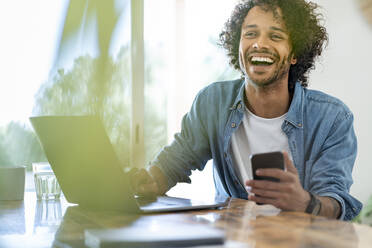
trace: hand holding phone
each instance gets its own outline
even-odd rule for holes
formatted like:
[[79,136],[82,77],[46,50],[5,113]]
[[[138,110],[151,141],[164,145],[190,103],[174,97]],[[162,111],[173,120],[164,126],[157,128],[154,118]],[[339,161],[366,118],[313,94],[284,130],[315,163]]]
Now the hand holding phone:
[[261,153],[251,155],[251,160],[253,179],[256,180],[267,180],[277,182],[279,182],[279,179],[273,177],[269,177],[261,176],[256,175],[256,170],[259,169],[277,168],[283,170],[284,170],[284,158],[282,152],[278,151],[277,152]]
[[[308,202],[309,194],[308,192],[304,190],[301,184],[297,169],[291,160],[286,152],[271,152],[273,153],[256,154],[251,156],[252,168],[253,176],[255,180],[248,180],[245,185],[250,188],[249,192],[248,199],[255,202],[259,205],[266,204],[270,204],[283,210],[304,211]],[[257,168],[266,171],[260,176],[256,175]],[[261,179],[275,181],[274,183],[265,181],[260,181]],[[269,168],[277,168],[277,170],[265,170]],[[284,185],[287,187],[279,187],[279,184]],[[276,183],[278,187],[274,187]],[[285,171],[280,171],[285,169]]]

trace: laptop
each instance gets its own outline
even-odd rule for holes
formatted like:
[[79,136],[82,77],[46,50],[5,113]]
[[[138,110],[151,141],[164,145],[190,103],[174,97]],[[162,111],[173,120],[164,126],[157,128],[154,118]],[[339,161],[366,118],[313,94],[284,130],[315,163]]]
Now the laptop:
[[118,210],[133,213],[149,213],[206,209],[215,208],[226,206],[228,202],[228,198],[216,198],[210,201],[198,201],[190,199],[164,196],[160,196],[154,199],[144,199],[136,198],[132,191],[130,183],[130,173],[125,171],[122,166],[105,131],[104,127],[100,119],[96,116],[41,116],[30,118],[31,123],[38,137],[47,158],[56,176],[65,197],[68,202],[78,204],[84,208],[110,210]]

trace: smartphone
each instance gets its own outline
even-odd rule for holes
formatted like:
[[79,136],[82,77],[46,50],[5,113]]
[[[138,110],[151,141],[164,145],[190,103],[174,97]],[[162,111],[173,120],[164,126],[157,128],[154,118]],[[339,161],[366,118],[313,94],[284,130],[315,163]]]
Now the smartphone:
[[267,177],[261,176],[256,175],[256,169],[276,168],[284,170],[284,158],[282,152],[278,151],[279,152],[260,153],[251,155],[250,160],[251,160],[253,179],[256,180],[267,180],[277,182],[279,182],[279,179],[271,177]]

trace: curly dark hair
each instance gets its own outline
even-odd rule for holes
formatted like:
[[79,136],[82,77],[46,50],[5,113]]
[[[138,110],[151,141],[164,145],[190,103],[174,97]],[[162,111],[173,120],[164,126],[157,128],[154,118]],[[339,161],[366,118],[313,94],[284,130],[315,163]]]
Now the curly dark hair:
[[227,50],[227,54],[230,60],[230,64],[236,69],[241,71],[244,74],[239,65],[239,47],[241,32],[241,27],[248,12],[255,6],[259,6],[266,11],[272,11],[276,17],[280,16],[277,10],[279,8],[282,13],[282,18],[288,31],[293,53],[298,62],[294,65],[291,65],[289,73],[289,88],[293,89],[295,82],[299,81],[303,87],[308,87],[308,76],[310,69],[315,69],[315,58],[321,54],[325,45],[328,43],[328,35],[325,28],[320,23],[322,20],[322,15],[316,12],[318,5],[314,3],[303,0],[244,0],[235,6],[231,16],[225,24],[224,28],[220,34],[220,45]]

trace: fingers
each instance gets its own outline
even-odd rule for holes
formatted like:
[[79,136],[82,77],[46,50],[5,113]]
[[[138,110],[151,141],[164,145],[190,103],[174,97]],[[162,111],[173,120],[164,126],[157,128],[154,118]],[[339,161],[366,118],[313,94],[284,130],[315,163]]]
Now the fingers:
[[271,177],[279,179],[281,181],[292,181],[293,179],[293,175],[284,171],[280,169],[259,169],[255,171],[258,176],[269,177]]
[[158,195],[158,187],[156,183],[154,182],[152,183],[139,185],[139,188],[138,186],[136,194],[139,196],[149,197],[153,197]]
[[136,169],[131,176],[131,183],[135,194],[141,196],[152,196],[157,195],[159,190],[157,184],[147,170],[143,169]]
[[148,170],[146,170],[142,168],[143,169],[139,169],[135,175],[136,183],[138,185],[144,184],[151,183],[154,181],[150,175],[147,171]]
[[257,203],[266,204],[270,204],[274,206],[277,206],[278,205],[277,200],[278,199],[274,199],[265,197],[261,197],[261,195],[257,195],[259,194],[255,195],[249,195],[248,199]]
[[286,170],[277,169],[277,168],[258,169],[255,173],[259,176],[266,177],[270,177],[279,179],[280,181],[289,182],[294,182],[296,179],[298,173],[297,170],[293,164],[294,163],[290,160],[287,152],[283,151],[283,156],[286,169]]
[[[252,193],[256,196],[262,197],[266,198],[275,199],[281,198],[281,192],[276,191],[266,190],[254,188],[255,189],[252,189],[250,193]],[[251,197],[251,194],[250,195]]]
[[264,180],[247,180],[245,185],[251,187],[251,192],[255,189],[262,189],[275,191],[279,191],[286,190],[286,184],[282,183],[275,182]]
[[267,180],[248,180],[245,184],[251,189],[249,193],[253,193],[247,198],[258,203],[275,205],[274,206],[284,210],[297,210],[301,208],[296,207],[296,205],[302,197],[301,197],[303,189],[300,183],[297,170],[294,165],[292,161],[290,160],[287,152],[283,152],[284,163],[286,167],[286,171],[278,169],[271,168],[265,169],[260,169],[256,171],[256,175],[263,177],[270,177],[279,179],[279,182],[275,182]]
[[279,191],[263,189],[253,188],[250,193],[248,197],[248,199],[257,203],[262,204],[270,204],[278,208],[284,209],[283,210],[288,208],[286,205],[288,204],[289,198],[289,194],[279,190]]

